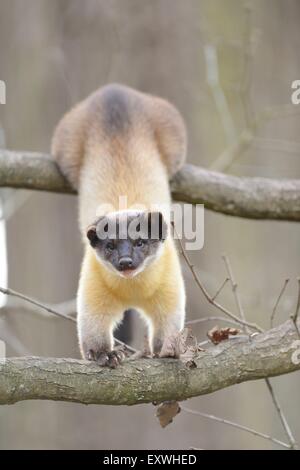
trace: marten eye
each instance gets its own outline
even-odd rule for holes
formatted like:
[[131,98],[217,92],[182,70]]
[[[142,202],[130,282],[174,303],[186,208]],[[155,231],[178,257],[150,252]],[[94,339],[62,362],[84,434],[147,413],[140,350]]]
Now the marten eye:
[[108,242],[106,246],[107,250],[111,252],[113,251],[115,247],[113,242]]
[[145,245],[145,241],[141,239],[138,239],[136,242],[136,246],[139,247],[141,247]]

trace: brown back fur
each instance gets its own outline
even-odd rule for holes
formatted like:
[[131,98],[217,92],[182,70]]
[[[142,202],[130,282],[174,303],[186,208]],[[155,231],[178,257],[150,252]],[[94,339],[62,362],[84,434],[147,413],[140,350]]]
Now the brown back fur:
[[163,99],[142,93],[125,86],[113,84],[102,87],[76,106],[61,119],[55,131],[52,143],[52,153],[65,175],[77,190],[79,185],[79,176],[87,142],[96,131],[100,141],[111,141],[112,147],[124,144],[130,134],[135,136],[137,131],[147,135],[149,139],[154,140],[162,160],[170,177],[176,173],[185,160],[186,150],[186,133],[183,121],[179,113],[173,105]]

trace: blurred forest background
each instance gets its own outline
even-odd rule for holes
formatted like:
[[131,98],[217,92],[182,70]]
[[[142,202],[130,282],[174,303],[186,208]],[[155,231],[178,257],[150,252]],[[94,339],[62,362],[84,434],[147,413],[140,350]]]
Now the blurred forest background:
[[[277,107],[274,115],[260,124],[255,136],[223,171],[238,175],[300,178],[299,108],[291,111],[291,82],[300,78],[300,2],[296,0],[150,0],[26,0],[0,0],[0,77],[7,85],[7,105],[0,105],[1,145],[11,149],[49,152],[52,131],[62,114],[96,88],[109,82],[121,82],[144,91],[163,96],[176,104],[186,120],[189,139],[188,161],[206,167],[215,165],[220,154],[234,142],[257,114],[269,107]],[[204,449],[275,448],[270,442],[226,426],[183,412],[165,429],[160,428],[153,405],[126,407],[85,406],[73,404],[36,401],[0,407],[0,448],[141,449],[158,449],[199,447]],[[75,297],[82,253],[77,221],[77,200],[74,196],[5,189],[1,189],[2,217],[0,224],[0,278],[2,284],[45,302],[59,304]],[[225,253],[229,256],[240,291],[247,319],[268,328],[272,309],[285,279],[291,279],[278,310],[277,323],[286,319],[295,307],[300,257],[300,225],[295,223],[243,220],[206,211],[204,249],[192,255],[202,278],[211,292],[215,292],[226,276],[221,254]],[[1,296],[0,338],[6,342],[8,356],[29,355],[79,357],[74,325],[60,319],[44,317],[21,302]],[[190,400],[189,407],[236,421],[285,440],[285,436],[264,381],[241,384],[210,395]],[[298,441],[300,440],[299,373],[272,379],[282,406]],[[184,264],[188,295],[187,318],[192,319],[217,313],[204,299]],[[221,293],[222,304],[236,309],[229,284]],[[205,339],[207,330],[215,325],[211,321],[193,328],[200,341]],[[140,331],[141,323],[136,319],[132,327]]]

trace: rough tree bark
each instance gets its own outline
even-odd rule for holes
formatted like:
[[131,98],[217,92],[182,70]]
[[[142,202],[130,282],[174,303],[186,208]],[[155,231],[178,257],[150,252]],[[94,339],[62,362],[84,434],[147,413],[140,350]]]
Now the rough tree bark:
[[[190,203],[203,203],[207,209],[233,216],[258,219],[268,219],[292,221],[300,221],[300,180],[283,179],[279,180],[257,177],[238,177],[207,170],[193,165],[185,165],[175,176],[171,182],[171,187],[173,199]],[[24,188],[64,193],[75,193],[61,174],[52,158],[48,155],[35,153],[0,150],[0,187]]]
[[22,400],[39,399],[70,401],[87,404],[130,405],[168,400],[183,400],[192,397],[210,393],[237,383],[289,373],[300,369],[300,341],[294,323],[290,320],[276,328],[249,338],[245,336],[230,339],[199,353],[199,357],[195,360],[197,368],[188,368],[181,360],[169,359],[142,359],[134,361],[128,361],[115,370],[100,367],[96,364],[77,360],[24,357],[4,359],[0,360],[0,404],[11,404]]
[[[300,369],[300,345],[299,334],[292,320],[278,327],[252,337],[239,337],[223,342],[219,345],[210,347],[195,359],[197,367],[190,369],[181,360],[161,359],[128,361],[115,371],[101,368],[94,363],[68,359],[33,358],[29,357],[0,359],[0,404],[8,404],[30,399],[47,399],[99,404],[128,405],[169,400],[184,400],[191,397],[209,393],[237,383],[284,374]],[[172,194],[175,199],[192,203],[204,203],[207,208],[223,213],[241,217],[300,221],[300,180],[274,180],[263,178],[240,178],[206,170],[186,164],[171,182]],[[50,155],[0,150],[0,186],[14,187],[66,193],[75,193],[61,174]]]

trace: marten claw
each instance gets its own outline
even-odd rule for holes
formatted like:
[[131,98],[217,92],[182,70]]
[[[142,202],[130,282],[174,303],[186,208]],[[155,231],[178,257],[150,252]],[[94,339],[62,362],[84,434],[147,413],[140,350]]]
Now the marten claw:
[[114,350],[112,351],[95,353],[93,350],[89,350],[88,355],[88,359],[91,360],[96,361],[100,366],[104,367],[115,368],[120,364],[122,363],[125,358],[125,353],[121,350]]

